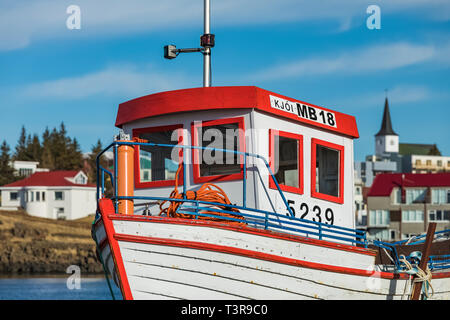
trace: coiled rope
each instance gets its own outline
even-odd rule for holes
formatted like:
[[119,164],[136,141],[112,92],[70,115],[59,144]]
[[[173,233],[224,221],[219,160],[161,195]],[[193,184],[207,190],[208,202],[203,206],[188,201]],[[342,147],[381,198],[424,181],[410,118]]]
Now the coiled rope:
[[[416,283],[422,282],[422,293],[424,294],[425,300],[429,298],[434,294],[434,290],[431,284],[432,274],[430,270],[427,266],[425,271],[418,267],[419,266],[414,266],[408,261],[404,255],[401,255],[399,260],[404,264],[407,270],[405,272],[410,275],[409,282],[414,275],[415,277],[411,283],[409,299],[411,299],[413,294],[412,289]],[[402,299],[406,294],[407,285],[406,283]],[[431,296],[429,291],[431,288]]]
[[[177,209],[182,205],[183,201],[174,201],[166,200],[160,203],[160,211],[159,216],[164,214],[169,217],[173,217],[190,219],[194,219],[225,222],[225,223],[235,225],[242,226],[246,224],[243,217],[237,213],[241,212],[238,209],[225,206],[215,205],[210,205],[208,207],[235,212],[237,214],[223,212],[219,212],[211,210],[201,210],[197,213],[204,214],[210,214],[219,217],[214,217],[192,214],[188,214],[177,212]],[[219,186],[209,183],[205,183],[196,191],[186,191],[186,199],[191,200],[196,200],[219,203],[220,204],[232,205],[225,192]],[[170,193],[170,198],[177,199],[184,199],[184,194],[178,192],[178,183],[179,177],[182,167],[182,163],[180,163],[175,176],[175,189]],[[242,222],[219,218],[220,217],[242,220]],[[169,206],[164,208],[162,207],[168,202],[170,202]]]

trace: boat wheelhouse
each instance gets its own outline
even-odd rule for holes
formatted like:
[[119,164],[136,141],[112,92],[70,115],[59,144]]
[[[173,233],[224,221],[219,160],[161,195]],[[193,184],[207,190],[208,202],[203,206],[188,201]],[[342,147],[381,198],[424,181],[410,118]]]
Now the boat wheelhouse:
[[[256,87],[205,87],[156,93],[123,103],[119,106],[116,123],[121,132],[117,139],[98,156],[98,214],[92,231],[107,273],[113,276],[125,299],[402,299],[412,293],[411,278],[404,258],[398,256],[395,246],[378,241],[369,242],[363,231],[356,230],[353,206],[353,141],[358,135],[355,117],[278,94]],[[450,265],[445,256],[433,273],[433,298],[450,299],[450,273],[444,271]],[[100,165],[102,154],[110,148],[114,151],[114,169],[110,171]],[[392,261],[384,265],[376,264],[377,251],[368,247],[370,243],[389,253]],[[108,175],[112,184],[112,197],[106,198],[105,182]]]

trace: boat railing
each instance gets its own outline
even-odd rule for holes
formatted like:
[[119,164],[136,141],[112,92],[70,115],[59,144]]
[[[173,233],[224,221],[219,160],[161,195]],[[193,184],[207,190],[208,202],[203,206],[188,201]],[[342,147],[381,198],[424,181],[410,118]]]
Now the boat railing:
[[[365,231],[308,220],[295,217],[287,201],[269,164],[265,158],[257,154],[232,150],[184,145],[176,145],[145,142],[132,142],[114,141],[97,155],[97,199],[103,198],[105,191],[105,175],[109,176],[113,190],[111,199],[114,204],[116,214],[119,200],[147,201],[158,202],[167,201],[180,203],[177,210],[178,213],[191,215],[194,219],[205,218],[227,220],[231,222],[243,222],[252,227],[281,232],[348,244],[367,248],[370,243],[389,251],[393,258],[394,264],[398,267],[398,256],[395,248],[392,244],[379,241],[368,241]],[[177,198],[154,196],[119,196],[117,184],[118,170],[117,165],[118,147],[122,145],[135,146],[145,146],[175,148],[186,150],[198,149],[219,152],[230,152],[242,156],[243,165],[242,192],[242,205],[220,203],[189,199],[186,196],[187,187],[186,178],[186,157],[187,152],[182,152],[181,159],[183,174],[183,198]],[[289,214],[284,214],[248,207],[246,199],[247,191],[247,158],[251,158],[262,162],[273,180],[286,209]],[[113,173],[100,165],[100,159],[103,154],[113,147],[114,161]],[[239,219],[236,215],[240,216],[245,220]]]

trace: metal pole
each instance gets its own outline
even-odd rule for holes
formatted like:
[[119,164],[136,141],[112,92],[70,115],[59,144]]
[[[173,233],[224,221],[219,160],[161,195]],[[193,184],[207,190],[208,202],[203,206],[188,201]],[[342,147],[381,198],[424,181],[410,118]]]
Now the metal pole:
[[[205,49],[203,53],[204,60],[203,77],[203,86],[206,87],[210,87],[211,85],[211,48],[209,47],[205,47]],[[204,0],[204,34],[209,34],[210,32],[210,0]]]

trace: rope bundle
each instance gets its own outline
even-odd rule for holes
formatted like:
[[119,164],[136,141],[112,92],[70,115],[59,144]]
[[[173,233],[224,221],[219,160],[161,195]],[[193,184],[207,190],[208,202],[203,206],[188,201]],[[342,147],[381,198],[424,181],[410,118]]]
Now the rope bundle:
[[[217,216],[242,220],[242,222],[238,221],[235,221],[213,217],[196,215],[185,214],[177,212],[177,209],[182,205],[183,201],[173,201],[165,200],[160,205],[160,215],[166,214],[169,217],[173,217],[191,219],[196,218],[200,220],[204,220],[225,222],[229,224],[241,226],[245,225],[244,218],[237,214],[204,210],[198,212],[202,214],[211,214]],[[191,200],[198,200],[218,203],[221,204],[231,205],[231,203],[225,192],[219,187],[210,183],[205,183],[196,191],[186,191],[186,199]],[[180,163],[175,176],[175,189],[170,193],[170,198],[177,199],[183,199],[183,193],[178,193],[178,179],[183,165]],[[208,207],[239,213],[239,209],[216,205],[211,205]],[[163,207],[166,202],[170,202],[169,207],[163,208]]]
[[[400,255],[400,261],[404,263],[407,269],[406,273],[410,274],[410,275],[415,277],[411,284],[411,288],[413,288],[416,283],[422,282],[422,291],[426,299],[430,298],[434,294],[434,290],[431,284],[432,274],[430,270],[427,266],[425,271],[418,267],[413,267],[411,263],[406,259],[404,255]],[[412,298],[412,289],[409,297]],[[431,288],[431,296],[429,292]],[[406,285],[405,287],[404,296],[406,289]]]

